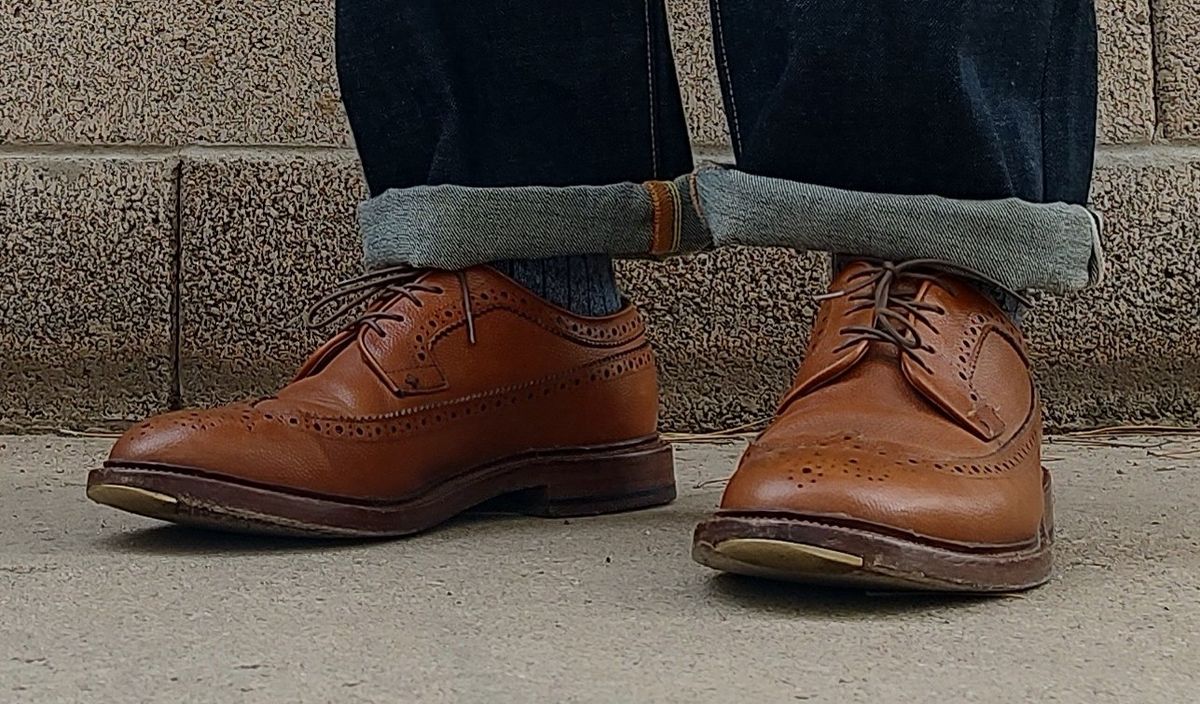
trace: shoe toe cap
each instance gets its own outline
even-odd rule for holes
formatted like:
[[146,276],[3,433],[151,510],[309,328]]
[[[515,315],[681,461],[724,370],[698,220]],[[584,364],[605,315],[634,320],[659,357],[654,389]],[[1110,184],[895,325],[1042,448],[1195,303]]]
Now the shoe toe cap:
[[153,417],[131,428],[122,435],[111,449],[106,464],[175,465],[185,467],[205,467],[221,447],[229,448],[233,439],[254,422],[250,407],[232,406],[206,411],[177,411]]
[[826,449],[818,454],[806,448],[750,448],[722,496],[721,509],[730,512],[786,514],[800,518],[850,522],[931,539],[967,545],[1018,545],[1037,537],[1044,505],[1039,481],[1019,472],[986,477],[967,477],[938,468],[945,464],[911,459],[894,452]]
[[297,491],[369,499],[386,498],[409,491],[412,484],[404,473],[380,470],[379,458],[392,458],[392,453],[381,453],[376,443],[362,441],[359,433],[344,432],[342,423],[305,420],[300,412],[241,404],[208,410],[179,411],[156,416],[128,430],[115,444],[105,464],[107,468],[124,468],[197,475],[288,492]]

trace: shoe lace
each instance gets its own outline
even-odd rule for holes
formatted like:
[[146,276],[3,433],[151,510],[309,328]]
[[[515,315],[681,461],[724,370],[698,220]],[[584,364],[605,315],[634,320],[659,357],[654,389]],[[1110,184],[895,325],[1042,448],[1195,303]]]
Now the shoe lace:
[[[313,304],[305,314],[304,322],[308,329],[324,328],[353,311],[363,308],[362,312],[351,318],[338,332],[354,330],[364,325],[380,336],[386,336],[386,331],[380,323],[384,321],[404,322],[404,314],[382,309],[385,303],[401,297],[419,308],[425,304],[417,293],[444,294],[444,287],[424,283],[420,281],[431,269],[403,264],[374,270],[340,281],[336,288]],[[466,272],[455,272],[460,287],[470,343],[474,345],[476,338],[470,291]],[[322,316],[322,311],[331,307],[332,311]]]
[[945,274],[951,274],[993,287],[1011,296],[1025,306],[1033,306],[1028,299],[997,280],[977,270],[940,259],[927,258],[899,262],[865,259],[871,266],[849,277],[844,288],[816,296],[818,301],[844,297],[853,303],[846,313],[872,310],[872,325],[844,325],[839,332],[847,339],[833,351],[840,352],[863,341],[892,344],[903,354],[909,356],[927,371],[931,371],[928,365],[917,355],[917,351],[933,352],[934,348],[922,341],[918,323],[936,334],[940,331],[931,316],[945,315],[946,310],[938,304],[917,300],[917,290],[895,290],[898,282],[936,281]]

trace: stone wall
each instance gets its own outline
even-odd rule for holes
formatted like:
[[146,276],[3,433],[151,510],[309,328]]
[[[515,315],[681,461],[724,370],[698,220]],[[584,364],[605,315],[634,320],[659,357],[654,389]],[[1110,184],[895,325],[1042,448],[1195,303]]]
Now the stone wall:
[[[0,428],[90,427],[121,422],[174,405],[217,402],[270,388],[289,374],[316,337],[303,333],[298,316],[314,296],[357,266],[351,208],[364,191],[338,100],[332,57],[331,1],[102,0],[94,3],[0,0],[0,35],[6,48],[0,78]],[[1044,298],[1029,322],[1052,425],[1074,427],[1129,422],[1200,423],[1200,19],[1200,0],[1101,0],[1101,136],[1094,201],[1108,218],[1109,282],[1085,296]],[[733,249],[660,266],[623,264],[624,280],[652,318],[664,376],[664,425],[697,431],[765,418],[797,363],[825,267],[821,256]],[[701,151],[723,151],[727,142],[708,42],[707,0],[674,0],[674,31],[691,126]]]

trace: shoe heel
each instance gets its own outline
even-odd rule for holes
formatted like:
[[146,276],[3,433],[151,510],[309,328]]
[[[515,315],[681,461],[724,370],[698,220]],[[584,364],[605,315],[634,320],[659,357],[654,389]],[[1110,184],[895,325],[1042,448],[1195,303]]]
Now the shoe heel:
[[672,446],[659,441],[633,448],[590,453],[556,460],[545,468],[545,485],[522,492],[520,512],[530,515],[544,517],[566,517],[595,515],[646,508],[670,503],[676,496]]

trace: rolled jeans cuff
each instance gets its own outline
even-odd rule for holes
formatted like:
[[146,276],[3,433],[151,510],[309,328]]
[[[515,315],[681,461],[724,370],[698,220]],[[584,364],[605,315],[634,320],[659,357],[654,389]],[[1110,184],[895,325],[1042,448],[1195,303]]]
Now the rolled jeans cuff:
[[967,200],[928,195],[904,195],[853,191],[750,174],[712,164],[675,180],[593,186],[484,188],[444,185],[389,190],[361,204],[358,213],[368,269],[401,264],[454,270],[491,261],[600,253],[623,257],[664,257],[735,245],[815,250],[888,260],[938,259],[977,271],[1014,290],[1069,291],[1099,283],[1104,271],[1100,216],[1084,206],[1065,203],[1035,203],[1019,199]]

